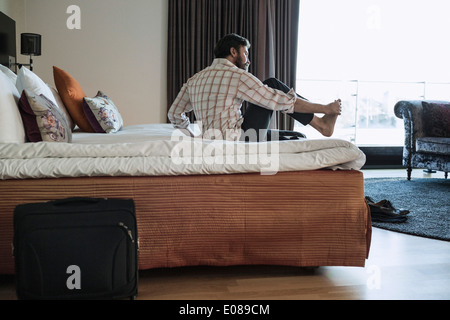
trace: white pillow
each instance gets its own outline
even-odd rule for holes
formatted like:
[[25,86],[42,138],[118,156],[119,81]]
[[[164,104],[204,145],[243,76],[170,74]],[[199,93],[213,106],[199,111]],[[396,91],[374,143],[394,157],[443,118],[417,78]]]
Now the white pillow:
[[0,72],[0,143],[25,143],[25,133],[22,120],[20,114],[18,107],[19,94],[17,90],[13,85],[8,77],[2,72]]
[[19,71],[17,77],[16,86],[18,91],[21,96],[24,89],[26,89],[36,95],[43,95],[50,100],[55,104],[57,103],[49,87],[34,73],[28,69],[23,66]]
[[16,85],[17,75],[11,70],[5,66],[4,66],[0,64],[0,71],[2,71],[11,81],[14,85],[14,86]]

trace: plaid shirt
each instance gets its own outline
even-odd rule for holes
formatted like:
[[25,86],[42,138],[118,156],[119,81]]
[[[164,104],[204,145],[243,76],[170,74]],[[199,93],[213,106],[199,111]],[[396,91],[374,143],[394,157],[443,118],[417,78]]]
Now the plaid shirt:
[[184,85],[168,113],[168,118],[176,128],[185,129],[191,124],[186,114],[194,110],[197,120],[201,123],[204,136],[210,130],[219,130],[223,138],[233,140],[241,136],[241,126],[244,120],[241,111],[243,100],[270,110],[294,113],[294,104],[297,98],[293,89],[287,94],[268,87],[250,73],[237,67],[227,59],[215,59],[211,66],[196,74]]

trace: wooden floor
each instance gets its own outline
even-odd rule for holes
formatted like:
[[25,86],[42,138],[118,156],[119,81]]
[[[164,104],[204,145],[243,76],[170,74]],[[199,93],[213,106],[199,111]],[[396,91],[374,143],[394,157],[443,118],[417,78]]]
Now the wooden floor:
[[[148,300],[308,300],[358,300],[387,299],[426,300],[430,299],[445,300],[450,299],[450,242],[441,241],[406,235],[374,228],[370,257],[365,268],[323,267],[313,270],[285,267],[255,266],[220,268],[199,267],[144,271],[140,273],[139,295],[137,299]],[[0,300],[8,300],[15,299],[14,278],[10,276],[0,276]],[[404,176],[405,170],[393,170],[391,171],[365,171],[365,177]],[[413,177],[441,178],[441,174],[427,175],[420,170],[414,172]]]

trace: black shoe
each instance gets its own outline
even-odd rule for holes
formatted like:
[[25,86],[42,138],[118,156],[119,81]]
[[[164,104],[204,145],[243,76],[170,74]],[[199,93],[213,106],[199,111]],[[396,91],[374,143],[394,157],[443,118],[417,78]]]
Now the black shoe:
[[410,211],[409,210],[401,209],[396,209],[389,200],[384,199],[376,203],[369,197],[367,195],[365,198],[367,203],[371,206],[375,207],[379,207],[383,209],[387,209],[394,214],[399,215],[406,215],[410,213]]
[[410,212],[407,210],[402,210],[402,211],[395,209],[389,201],[385,200],[375,203],[373,201],[369,196],[365,198],[367,204],[368,204],[371,212],[371,216],[372,222],[400,223],[407,222],[407,217],[406,215]]

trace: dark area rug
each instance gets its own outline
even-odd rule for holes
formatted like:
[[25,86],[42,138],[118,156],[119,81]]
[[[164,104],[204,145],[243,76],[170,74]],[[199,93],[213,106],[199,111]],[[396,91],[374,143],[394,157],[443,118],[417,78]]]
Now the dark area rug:
[[450,179],[413,179],[409,181],[405,178],[375,178],[365,180],[365,195],[370,197],[377,202],[384,199],[390,200],[394,207],[410,210],[407,221],[402,223],[372,222],[373,227],[419,236],[446,241],[450,241]]

